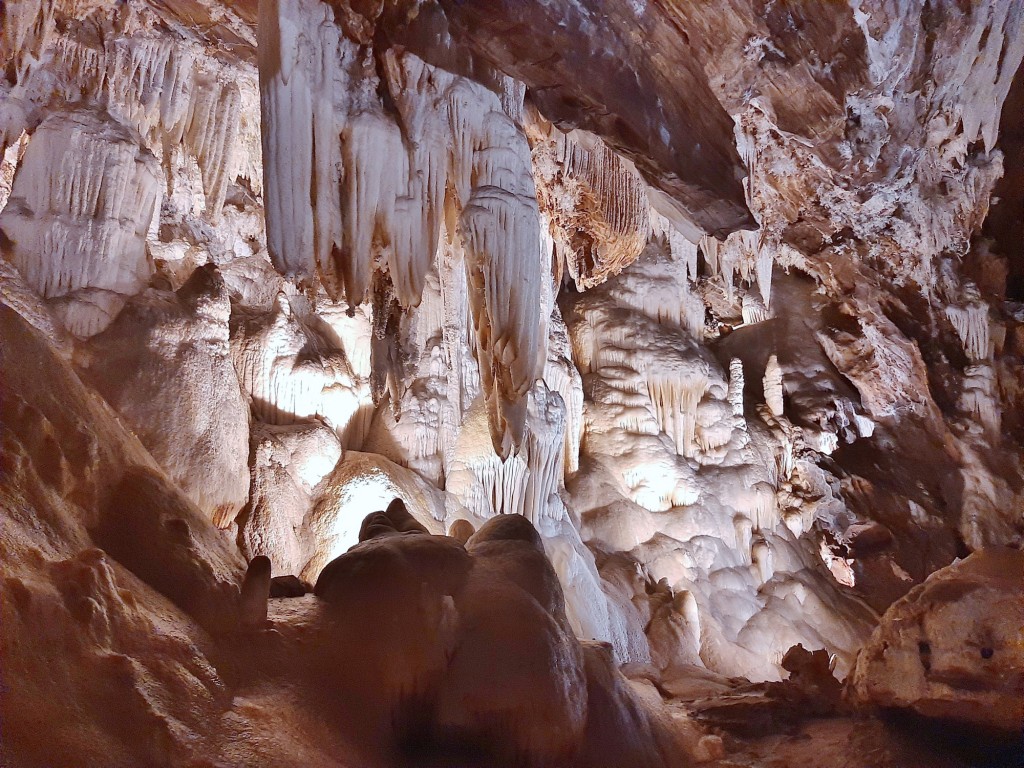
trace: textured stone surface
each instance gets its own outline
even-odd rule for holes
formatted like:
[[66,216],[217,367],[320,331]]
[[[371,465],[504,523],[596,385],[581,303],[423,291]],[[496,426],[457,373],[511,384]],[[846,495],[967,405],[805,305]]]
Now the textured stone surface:
[[[693,758],[740,764],[950,765],[962,761],[915,731],[863,721],[863,735],[833,704],[763,696],[808,652],[814,679],[851,669],[882,614],[893,607],[921,621],[884,625],[902,652],[880,653],[862,673],[882,709],[905,711],[972,746],[981,727],[963,724],[964,705],[988,721],[1010,694],[981,650],[1012,657],[992,580],[956,600],[914,590],[956,557],[1024,544],[1024,312],[1017,207],[1024,0],[858,0],[817,6],[788,0],[17,0],[1,5],[0,70],[4,661],[13,658],[16,746],[0,763],[419,765],[476,755],[460,731],[552,763],[574,742],[582,765],[622,765],[676,747]],[[329,562],[374,549],[358,609],[331,610],[315,595],[266,600],[267,576],[315,582]],[[423,679],[444,704],[443,754],[412,754],[434,712],[406,701]],[[462,587],[424,582],[436,544],[474,563]],[[419,540],[413,554],[391,540],[358,543],[401,498],[411,517],[390,532]],[[738,743],[708,734],[688,713],[703,697],[746,734]],[[486,542],[475,537],[502,525],[532,525],[541,541]],[[955,642],[983,629],[1004,645],[976,647],[977,659]],[[65,723],[49,741],[35,739],[37,719]],[[257,562],[238,622],[244,561]],[[395,732],[388,708],[415,714]]]
[[850,684],[859,701],[878,707],[907,709],[928,718],[984,727],[1018,737],[1024,720],[1024,554],[1016,550],[992,548],[977,551],[965,559],[935,573],[887,610],[873,636],[860,653]]

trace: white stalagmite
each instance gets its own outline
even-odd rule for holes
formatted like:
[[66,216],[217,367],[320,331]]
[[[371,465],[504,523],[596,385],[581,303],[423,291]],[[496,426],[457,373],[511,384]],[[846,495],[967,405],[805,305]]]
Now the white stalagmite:
[[99,113],[82,110],[50,115],[36,130],[15,176],[10,199],[0,218],[0,225],[14,244],[11,259],[28,282],[45,298],[49,299],[70,332],[81,337],[93,336],[108,325],[127,299],[148,283],[152,267],[147,258],[145,239],[158,206],[160,187],[159,165],[155,157],[141,147],[137,136]]
[[779,417],[783,415],[784,408],[783,385],[783,375],[776,354],[769,357],[763,378],[763,388],[765,401],[773,416]]
[[554,518],[561,509],[560,503],[554,510],[549,501],[558,490],[563,480],[563,464],[564,436],[566,428],[566,407],[559,394],[548,389],[541,380],[530,392],[527,436],[522,450],[527,466],[527,471],[523,514],[536,525],[540,524],[542,518]]
[[744,374],[742,361],[738,358],[732,358],[730,361],[729,372],[728,400],[731,406],[733,416],[742,418],[744,414]]

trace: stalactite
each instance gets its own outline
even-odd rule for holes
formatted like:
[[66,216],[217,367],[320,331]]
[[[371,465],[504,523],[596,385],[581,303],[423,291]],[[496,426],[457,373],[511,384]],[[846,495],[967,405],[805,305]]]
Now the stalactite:
[[112,32],[97,45],[62,36],[57,39],[53,53],[64,97],[70,101],[97,99],[116,118],[135,129],[154,150],[163,152],[166,162],[174,148],[181,145],[200,167],[205,195],[205,208],[214,219],[221,210],[228,185],[234,182],[239,166],[238,148],[242,103],[239,84],[223,80],[209,70],[217,68],[208,60],[201,61],[186,44],[142,32],[121,37]]
[[566,423],[564,431],[563,466],[563,477],[573,475],[579,468],[579,455],[583,433],[583,411],[584,399],[581,377],[573,362],[570,340],[558,309],[555,307],[550,329],[549,357],[544,371],[543,380],[549,389],[559,394],[565,406],[566,414]]
[[341,178],[341,126],[334,99],[349,91],[347,67],[355,57],[355,46],[342,36],[329,6],[316,0],[260,0],[257,47],[261,97],[263,162],[268,250],[276,268],[287,276],[309,282],[319,266],[325,285],[337,295],[340,281],[331,258],[342,246],[341,204],[338,189]]
[[111,321],[128,296],[136,294],[148,281],[151,269],[145,250],[145,237],[157,210],[160,190],[157,159],[140,147],[136,138],[120,126],[94,112],[83,110],[49,116],[35,132],[15,177],[9,203],[0,216],[0,224],[15,244],[11,259],[28,282],[46,298],[55,301],[69,331],[83,338],[97,333]]
[[744,514],[737,514],[733,518],[734,546],[735,550],[740,553],[750,563],[749,559],[752,546],[753,526],[749,517]]
[[718,276],[721,274],[720,251],[721,244],[717,239],[708,235],[704,235],[699,244],[700,250],[703,254],[709,270],[713,276]]
[[985,433],[991,437],[997,437],[1000,431],[1001,417],[998,395],[992,367],[986,364],[968,366],[965,370],[965,379],[960,399],[960,409],[980,423]]
[[537,353],[545,348],[538,298],[546,271],[540,251],[541,239],[538,213],[525,138],[504,113],[490,112],[484,118],[485,143],[474,155],[474,175],[476,184],[461,216],[472,314],[477,335],[477,354],[488,410],[492,439],[497,455],[505,457],[522,442],[527,392],[540,375],[543,358]]
[[[429,66],[409,53],[383,52],[384,75],[398,113],[398,120],[386,113],[376,97],[376,72],[370,66],[372,51],[358,62],[349,42],[339,37],[331,8],[316,0],[262,0],[260,7],[260,61],[266,176],[268,244],[275,265],[284,273],[309,282],[317,273],[336,298],[343,291],[350,304],[364,302],[375,272],[386,272],[397,302],[405,309],[419,304],[425,277],[434,259],[443,217],[450,237],[459,239],[464,250],[477,353],[495,449],[502,458],[523,442],[527,392],[541,373],[545,342],[544,321],[536,301],[547,266],[541,247],[540,225],[528,145],[522,130],[509,114],[521,115],[521,88],[507,85],[501,94]],[[336,178],[337,166],[330,120],[340,137],[342,226],[334,219],[330,205],[313,210],[324,196],[315,191]],[[331,100],[351,91],[350,102],[336,104]],[[392,364],[384,360],[374,356],[374,366]]]
[[691,242],[681,233],[665,218],[652,213],[652,218],[659,223],[654,228],[667,239],[671,258],[686,265],[685,279],[691,282],[695,282],[697,278],[698,256],[698,245]]
[[634,261],[644,249],[650,229],[650,204],[645,183],[632,166],[607,147],[598,137],[578,131],[564,134],[531,109],[526,111],[526,128],[533,150],[533,172],[542,206],[548,213],[556,247],[577,286],[581,290],[596,286]]
[[765,245],[763,235],[759,240],[755,258],[756,264],[756,275],[758,287],[766,314],[771,310],[771,288],[774,263],[772,250]]
[[770,314],[758,295],[748,292],[743,295],[741,312],[744,324],[753,324],[769,320]]
[[233,82],[221,86],[212,85],[199,89],[200,96],[193,100],[190,110],[189,121],[184,137],[186,147],[196,158],[201,169],[206,200],[206,209],[214,218],[219,214],[223,205],[228,185],[234,181],[237,165],[232,156],[238,135],[241,101],[240,89]]
[[9,61],[13,66],[14,82],[23,82],[32,64],[39,60],[52,33],[55,4],[49,0],[21,0],[7,3],[3,9],[3,25],[0,31],[0,59],[6,68]]
[[[343,133],[343,162],[345,170],[343,185],[343,204],[344,216],[342,262],[340,271],[344,281],[346,298],[352,303],[362,303],[366,298],[374,270],[375,242],[392,244],[405,238],[395,238],[396,206],[399,191],[403,188],[408,172],[405,162],[406,154],[399,127],[390,117],[379,111],[365,111],[353,116],[348,120]],[[411,294],[403,265],[399,265],[396,258],[391,266],[392,283],[396,288],[396,296],[408,306],[418,303],[420,298]],[[408,255],[407,246],[400,242],[403,254]],[[417,257],[429,259],[433,256],[419,253]],[[412,212],[407,208],[402,212],[408,217]],[[411,224],[417,223],[419,217],[415,215]]]
[[658,374],[650,371],[647,376],[647,387],[654,412],[662,431],[672,439],[678,455],[689,457],[693,455],[695,444],[696,415],[697,407],[709,386],[710,382],[706,375],[700,373],[682,377]]
[[978,299],[965,307],[950,306],[946,308],[946,314],[958,335],[969,359],[976,362],[985,360],[989,358],[990,339],[988,313],[988,304]]
[[774,572],[774,558],[772,549],[769,543],[762,538],[758,538],[753,543],[751,549],[751,560],[753,565],[757,570],[759,581],[763,584],[770,580]]

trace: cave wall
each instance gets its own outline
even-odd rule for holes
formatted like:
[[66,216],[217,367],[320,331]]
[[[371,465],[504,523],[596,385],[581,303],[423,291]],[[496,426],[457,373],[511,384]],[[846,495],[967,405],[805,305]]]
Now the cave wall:
[[43,0],[5,4],[0,89],[0,293],[110,406],[231,557],[269,556],[274,576],[293,574],[313,584],[325,565],[357,542],[362,517],[400,497],[431,534],[515,512],[536,526],[565,594],[567,622],[578,636],[612,643],[617,661],[651,665],[665,681],[694,666],[725,675],[773,681],[790,646],[827,649],[844,675],[887,607],[955,558],[991,545],[1022,545],[1021,461],[1024,329],[1018,294],[1019,70],[1024,53],[1024,4],[862,0],[815,14],[802,2],[627,3],[604,14],[596,3],[361,3],[284,0],[106,4]]

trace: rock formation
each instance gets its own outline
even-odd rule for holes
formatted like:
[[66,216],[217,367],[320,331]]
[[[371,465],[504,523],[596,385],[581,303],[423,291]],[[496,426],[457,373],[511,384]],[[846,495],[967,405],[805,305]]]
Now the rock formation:
[[1001,731],[1010,736],[1019,736],[1024,717],[1024,701],[1021,697],[1024,609],[1020,588],[1024,581],[1024,558],[1019,551],[1004,549],[983,549],[933,574],[888,610],[860,656],[850,684],[861,702],[880,707],[906,707],[921,715]]
[[819,7],[787,0],[546,0],[125,0],[10,0],[0,5],[0,574],[1,728],[4,765],[514,765],[675,765],[726,759],[735,764],[827,764],[948,766],[951,759],[898,723],[945,723],[967,742],[982,732],[1015,750],[1022,712],[1018,552],[1024,545],[1024,256],[1020,251],[1024,0],[856,0]]

